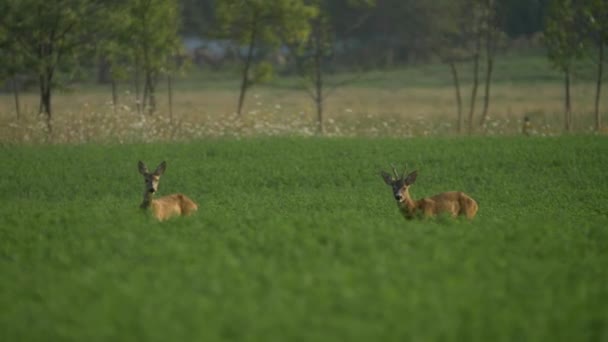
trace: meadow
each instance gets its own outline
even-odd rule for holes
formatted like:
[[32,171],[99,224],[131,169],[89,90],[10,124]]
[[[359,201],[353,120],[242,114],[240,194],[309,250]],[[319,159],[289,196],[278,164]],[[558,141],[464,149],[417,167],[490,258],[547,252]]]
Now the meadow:
[[[118,87],[118,106],[112,106],[110,85],[103,86],[73,82],[58,88],[54,96],[53,135],[47,135],[44,118],[37,114],[39,99],[33,91],[21,93],[21,114],[18,118],[11,94],[0,94],[0,143],[45,144],[49,142],[63,144],[110,142],[132,143],[162,141],[188,141],[194,139],[257,137],[262,136],[316,136],[316,110],[302,80],[296,77],[278,77],[270,83],[252,87],[247,95],[242,117],[235,115],[239,85],[238,73],[229,71],[190,70],[175,80],[172,111],[169,110],[165,80],[158,82],[158,111],[152,115],[138,114],[131,82],[121,82]],[[327,87],[331,91],[325,102],[326,137],[406,137],[458,135],[455,91],[447,65],[430,63],[391,70],[378,70],[327,75]],[[478,126],[483,100],[483,87],[479,88],[474,121],[476,135],[499,136],[521,134],[524,116],[532,122],[531,134],[537,136],[555,136],[563,133],[563,92],[562,75],[551,68],[543,55],[532,55],[502,56],[497,59],[492,85],[488,120],[482,128]],[[588,134],[594,131],[593,108],[595,90],[593,65],[587,65],[574,72],[572,87],[573,128],[575,132]],[[468,117],[471,92],[471,66],[461,65],[463,112]],[[603,100],[600,107],[604,122],[608,122],[606,104]],[[331,86],[344,83],[335,89]]]
[[[567,136],[531,137],[336,138],[266,137],[231,139],[222,138],[160,143],[49,145],[0,145],[3,174],[0,185],[0,340],[93,341],[202,341],[233,340],[256,341],[405,341],[608,341],[608,172],[608,142],[604,136]],[[379,170],[404,163],[420,172],[411,194],[416,198],[450,190],[465,190],[481,205],[478,215],[472,222],[447,218],[407,222],[400,216],[389,188],[381,181]],[[136,168],[140,159],[152,166],[165,159],[169,164],[160,184],[160,194],[183,192],[199,203],[199,211],[193,216],[159,223],[139,210],[143,181]]]

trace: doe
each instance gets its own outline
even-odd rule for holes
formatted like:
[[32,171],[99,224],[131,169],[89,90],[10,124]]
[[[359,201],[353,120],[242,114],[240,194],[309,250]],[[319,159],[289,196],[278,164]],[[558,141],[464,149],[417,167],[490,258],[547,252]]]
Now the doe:
[[399,176],[395,167],[391,165],[393,170],[394,178],[388,173],[382,170],[381,175],[387,185],[391,186],[399,208],[404,217],[409,220],[419,217],[431,217],[443,213],[447,213],[454,217],[462,215],[470,219],[474,217],[478,210],[478,205],[476,201],[466,194],[462,192],[454,191],[441,193],[431,197],[424,198],[417,200],[412,199],[409,192],[409,187],[415,182],[417,175],[417,171],[414,171],[405,176],[406,172],[405,169],[402,176]]
[[139,160],[138,165],[139,173],[143,175],[145,184],[143,196],[143,200],[140,206],[143,210],[151,209],[154,217],[160,221],[165,220],[174,216],[182,216],[189,215],[198,209],[197,204],[186,196],[180,193],[169,195],[155,199],[153,199],[153,195],[158,191],[158,186],[160,177],[165,172],[166,166],[166,161],[160,163],[154,172],[150,173],[143,162]]

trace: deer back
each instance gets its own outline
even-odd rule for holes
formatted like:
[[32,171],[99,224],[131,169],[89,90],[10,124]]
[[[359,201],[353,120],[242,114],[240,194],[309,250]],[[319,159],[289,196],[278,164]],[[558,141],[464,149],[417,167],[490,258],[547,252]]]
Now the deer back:
[[186,216],[191,214],[199,208],[196,203],[186,196],[182,194],[173,194],[152,200],[151,207],[153,214],[158,220],[162,221],[175,216]]

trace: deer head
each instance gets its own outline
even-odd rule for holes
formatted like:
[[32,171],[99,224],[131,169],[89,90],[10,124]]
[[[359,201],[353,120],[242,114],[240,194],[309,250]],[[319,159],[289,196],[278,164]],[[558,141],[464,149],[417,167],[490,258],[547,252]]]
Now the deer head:
[[409,198],[410,198],[408,188],[415,182],[417,175],[417,171],[413,171],[406,176],[406,168],[403,173],[400,177],[395,167],[391,164],[394,176],[392,176],[387,172],[381,170],[381,176],[387,185],[392,187],[394,197],[398,202],[402,202]]
[[146,165],[142,161],[138,161],[138,166],[139,172],[144,176],[145,186],[144,195],[148,194],[150,195],[155,193],[158,191],[158,187],[160,176],[165,172],[166,166],[166,162],[164,161],[159,164],[154,172],[150,173]]

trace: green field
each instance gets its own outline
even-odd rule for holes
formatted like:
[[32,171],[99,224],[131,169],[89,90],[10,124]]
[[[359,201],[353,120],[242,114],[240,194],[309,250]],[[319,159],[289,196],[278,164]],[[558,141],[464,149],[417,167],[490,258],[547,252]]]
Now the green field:
[[[240,140],[208,140],[166,144],[17,146],[0,146],[4,174],[0,181],[0,341],[206,341],[223,340],[276,341],[608,341],[608,139],[600,136],[564,136],[548,138],[499,137],[390,139],[346,138],[260,138]],[[389,189],[378,175],[380,169],[405,162],[420,174],[411,191],[415,198],[449,190],[463,190],[479,201],[479,216],[472,222],[444,218],[407,222],[400,216]],[[139,211],[143,182],[136,165],[140,158],[152,166],[165,159],[169,165],[160,185],[160,194],[183,192],[200,204],[195,216],[158,223]]]

